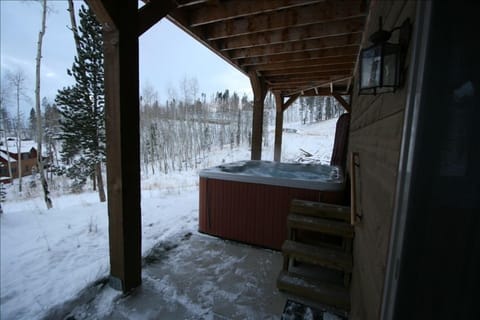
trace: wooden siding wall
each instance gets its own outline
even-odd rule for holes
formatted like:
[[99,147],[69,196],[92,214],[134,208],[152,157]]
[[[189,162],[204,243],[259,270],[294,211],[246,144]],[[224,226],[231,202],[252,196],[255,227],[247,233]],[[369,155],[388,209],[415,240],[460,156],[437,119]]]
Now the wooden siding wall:
[[[395,92],[377,95],[358,95],[358,70],[357,70],[354,95],[353,96],[349,151],[359,153],[360,161],[357,189],[359,211],[363,216],[361,221],[356,225],[354,244],[354,268],[352,278],[351,296],[352,300],[351,319],[379,319],[385,273],[391,223],[392,219],[403,124],[405,103],[407,94],[407,85],[406,81],[401,89]],[[400,25],[407,17],[414,24],[416,5],[414,1],[374,1],[372,5],[371,12],[366,32],[367,37],[378,29],[378,17],[382,16],[385,30],[389,30]],[[408,69],[409,59],[412,49],[410,40],[405,66],[407,71],[406,78],[411,70]],[[399,32],[394,32],[390,41],[395,43]],[[362,48],[368,47],[370,43],[363,42]]]
[[[28,176],[32,175],[32,168],[36,167],[37,165],[37,159],[35,158],[31,158],[27,159],[23,159],[21,162],[22,168],[22,177]],[[2,160],[1,162],[3,166],[1,171],[0,169],[0,176],[3,177],[9,177],[8,164],[6,161]],[[18,170],[17,166],[18,162],[11,162],[12,176],[13,179],[18,178]]]

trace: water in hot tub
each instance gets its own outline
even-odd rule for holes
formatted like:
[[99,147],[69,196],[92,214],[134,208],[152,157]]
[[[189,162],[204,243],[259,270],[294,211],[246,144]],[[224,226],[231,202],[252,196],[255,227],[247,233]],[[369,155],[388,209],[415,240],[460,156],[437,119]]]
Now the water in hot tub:
[[222,165],[216,167],[221,171],[227,173],[248,175],[253,176],[270,177],[284,179],[313,180],[331,181],[339,178],[339,169],[328,165],[316,164],[283,163],[267,161],[240,161]]

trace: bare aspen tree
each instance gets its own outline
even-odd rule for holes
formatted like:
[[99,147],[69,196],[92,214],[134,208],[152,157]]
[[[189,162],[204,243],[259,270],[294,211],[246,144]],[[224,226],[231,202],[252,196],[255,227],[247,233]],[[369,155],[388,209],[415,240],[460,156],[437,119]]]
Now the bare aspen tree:
[[36,65],[36,74],[35,97],[35,103],[37,130],[37,166],[44,194],[44,199],[48,210],[54,206],[49,195],[48,184],[45,176],[44,169],[44,164],[42,154],[42,146],[43,140],[42,127],[42,120],[40,104],[40,75],[41,65],[43,36],[44,36],[46,29],[47,0],[43,0],[41,3],[42,7],[42,12],[41,29],[38,36],[37,48]]
[[1,123],[3,134],[4,141],[7,154],[7,165],[9,176],[12,180],[12,171],[10,157],[9,148],[7,140],[7,128],[6,121],[7,123],[6,115],[7,115],[5,107],[7,98],[7,92],[4,86],[0,87],[0,109]]
[[13,87],[15,91],[16,104],[17,108],[17,137],[16,141],[17,149],[17,170],[19,186],[19,192],[22,193],[22,163],[21,140],[21,120],[20,103],[20,99],[24,94],[25,86],[24,88],[25,77],[24,73],[20,69],[13,73],[9,73],[8,78],[10,83]]

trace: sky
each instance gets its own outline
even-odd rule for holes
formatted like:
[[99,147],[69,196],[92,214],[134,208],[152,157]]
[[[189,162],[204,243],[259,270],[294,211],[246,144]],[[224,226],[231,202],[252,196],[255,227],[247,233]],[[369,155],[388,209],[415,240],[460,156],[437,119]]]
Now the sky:
[[[226,90],[235,91],[241,96],[245,93],[251,97],[251,88],[248,78],[205,47],[165,19],[163,19],[140,37],[140,91],[147,85],[154,88],[158,93],[159,102],[163,103],[174,94],[180,95],[180,83],[184,78],[198,80],[199,93],[205,93],[209,99],[214,92]],[[41,5],[37,1],[25,0],[27,1],[0,0],[0,83],[3,87],[8,84],[4,77],[7,73],[22,70],[26,76],[25,92],[28,97],[21,101],[21,107],[26,113],[34,104],[35,62],[38,36],[41,20]],[[67,75],[67,69],[71,68],[75,54],[72,32],[69,28],[70,23],[67,0],[49,0],[50,11],[47,17],[47,28],[44,38],[41,71],[41,96],[53,102],[58,90],[73,84],[73,79]],[[7,107],[11,115],[16,113],[12,98]],[[83,1],[75,1],[77,11]]]

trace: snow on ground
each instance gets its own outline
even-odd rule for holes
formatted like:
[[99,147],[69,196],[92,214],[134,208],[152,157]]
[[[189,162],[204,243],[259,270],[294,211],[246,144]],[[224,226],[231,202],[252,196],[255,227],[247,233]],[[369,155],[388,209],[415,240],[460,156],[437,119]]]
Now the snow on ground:
[[[94,192],[61,195],[53,193],[54,209],[47,210],[38,191],[29,191],[29,199],[17,196],[16,190],[11,185],[7,189],[7,202],[3,204],[4,212],[0,217],[0,319],[39,319],[53,306],[73,298],[85,287],[98,279],[108,275],[109,267],[107,204],[98,202],[98,195]],[[200,169],[142,178],[142,252],[146,253],[157,243],[179,233],[196,231],[198,222],[198,173]],[[286,127],[297,129],[297,133],[284,133],[283,140],[282,161],[291,162],[302,158],[302,149],[312,154],[314,159],[328,164],[331,154],[336,118],[315,124],[303,125],[286,125]],[[233,149],[228,148],[211,154],[204,161],[202,168],[235,161],[249,159],[250,153],[247,148]],[[264,149],[262,159],[273,160],[273,133],[271,129],[269,146]]]
[[[283,132],[282,155],[281,162],[292,162],[300,160],[303,162],[320,162],[325,164],[329,164],[333,147],[334,134],[337,119],[331,119],[317,123],[303,125],[301,124],[285,124],[283,129],[293,129],[297,131],[296,133]],[[268,149],[262,151],[262,159],[267,160],[272,160],[274,151],[274,143],[272,139],[269,145]],[[274,135],[274,126],[269,131],[270,138],[273,139]],[[307,151],[313,157],[305,157],[301,150]]]

